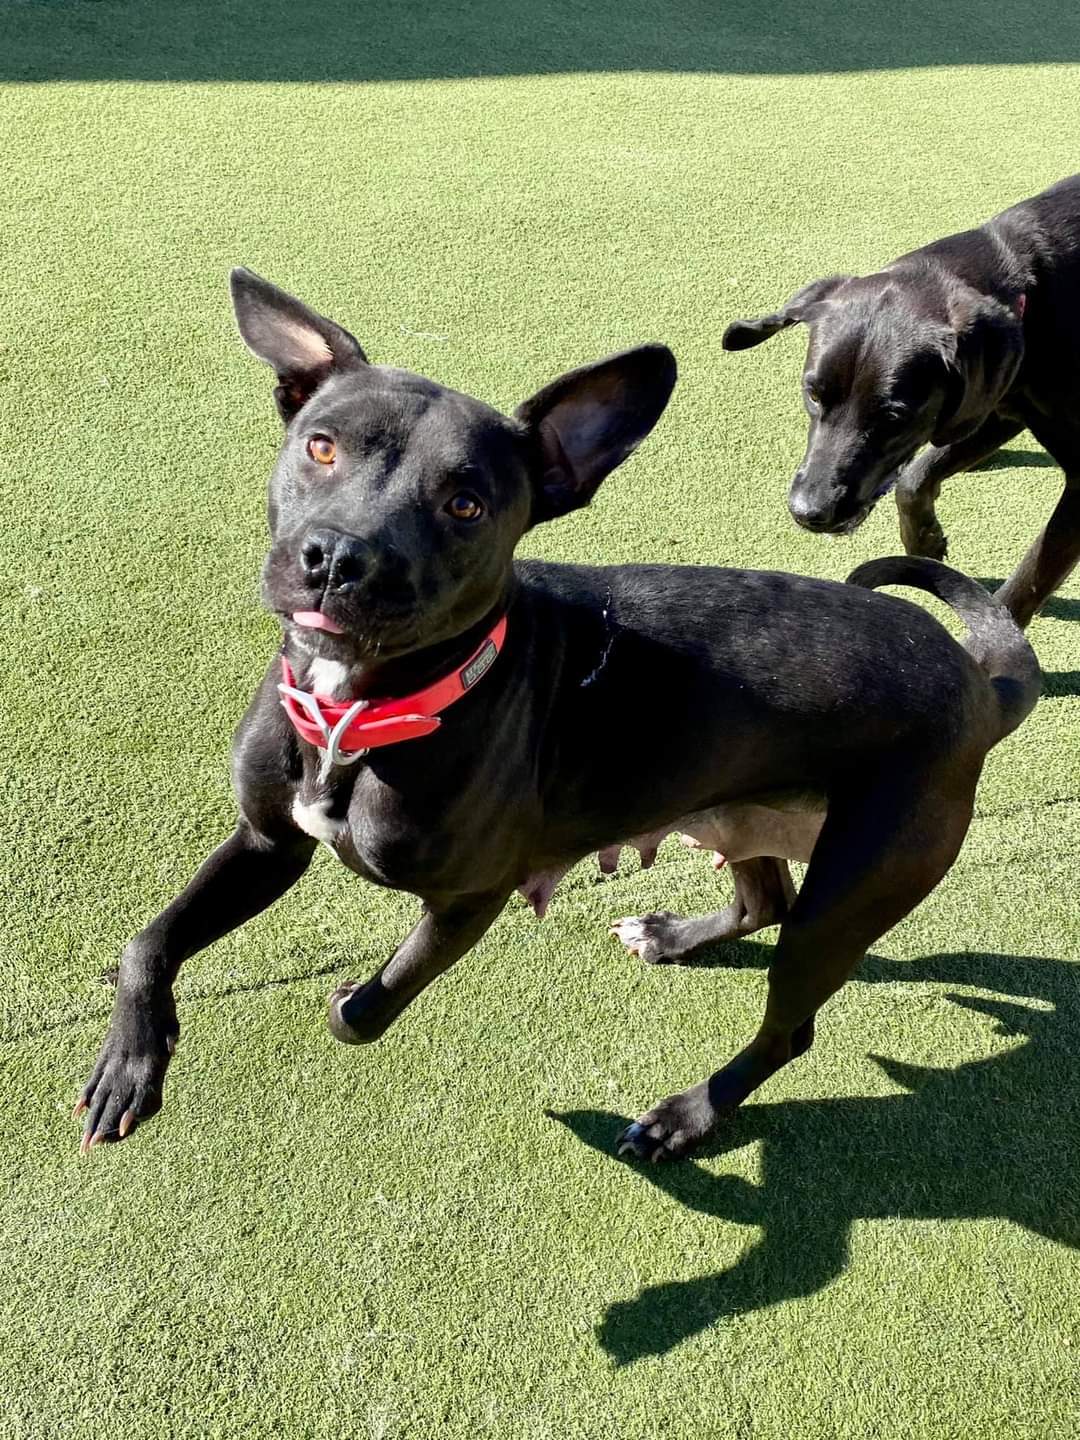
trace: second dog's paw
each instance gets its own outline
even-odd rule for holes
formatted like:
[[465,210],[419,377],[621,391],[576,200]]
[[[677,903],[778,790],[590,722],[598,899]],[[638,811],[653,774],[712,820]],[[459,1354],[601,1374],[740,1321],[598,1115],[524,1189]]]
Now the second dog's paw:
[[921,530],[915,538],[909,551],[911,554],[940,561],[945,561],[948,551],[948,543],[947,538],[939,525]]
[[682,917],[666,911],[649,913],[636,917],[625,917],[613,923],[610,928],[611,932],[632,954],[649,964],[677,962],[685,952],[681,939],[681,932],[685,922]]

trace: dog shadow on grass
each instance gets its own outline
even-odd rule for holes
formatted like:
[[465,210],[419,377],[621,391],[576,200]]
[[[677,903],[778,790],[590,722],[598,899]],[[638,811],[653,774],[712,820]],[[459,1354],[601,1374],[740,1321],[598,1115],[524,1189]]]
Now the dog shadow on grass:
[[[909,963],[868,956],[858,978],[868,983],[932,982],[978,986],[1036,1003],[950,994],[948,1000],[996,1020],[999,1032],[1023,1040],[1005,1054],[940,1070],[873,1056],[903,1095],[744,1105],[722,1139],[698,1153],[712,1156],[760,1141],[763,1177],[761,1185],[704,1169],[694,1160],[645,1166],[615,1159],[614,1142],[627,1117],[590,1109],[554,1115],[584,1143],[627,1170],[627,1183],[651,1185],[703,1216],[760,1228],[760,1235],[735,1266],[724,1272],[649,1286],[634,1298],[612,1302],[596,1329],[600,1343],[618,1365],[667,1351],[718,1321],[817,1293],[846,1268],[852,1222],[863,1219],[1004,1218],[1064,1245],[1080,1248],[1080,1109],[1075,1072],[1075,1038],[1080,1025],[1080,967],[1045,958],[972,953],[937,955]],[[745,941],[717,952],[720,964],[768,964],[771,948]],[[830,1036],[826,1009],[817,1044],[844,1043],[841,1035]]]
[[971,467],[969,473],[1015,468],[1058,468],[1057,463],[1046,451],[1027,449],[1004,449],[994,453],[986,459]]

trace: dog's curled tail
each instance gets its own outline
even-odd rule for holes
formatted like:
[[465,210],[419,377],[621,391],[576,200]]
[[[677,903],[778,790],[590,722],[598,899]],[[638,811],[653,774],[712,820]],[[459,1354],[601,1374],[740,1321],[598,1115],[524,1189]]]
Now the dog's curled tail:
[[1034,651],[1008,611],[978,582],[937,561],[912,555],[875,559],[856,567],[846,582],[871,589],[886,585],[905,585],[925,590],[951,607],[966,623],[970,631],[964,646],[986,672],[998,699],[1001,723],[1000,740],[1017,728],[1034,707],[1042,689],[1042,673]]

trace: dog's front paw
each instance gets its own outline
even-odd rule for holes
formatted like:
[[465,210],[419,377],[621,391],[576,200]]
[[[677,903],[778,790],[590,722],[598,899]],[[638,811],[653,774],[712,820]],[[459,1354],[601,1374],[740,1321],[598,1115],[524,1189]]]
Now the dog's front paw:
[[161,1007],[119,1002],[90,1077],[75,1107],[74,1117],[85,1116],[80,1148],[83,1155],[99,1142],[123,1140],[141,1122],[153,1116],[161,1108],[164,1077],[180,1033],[171,996]]
[[671,912],[650,912],[638,917],[626,917],[613,923],[609,929],[631,953],[647,963],[676,963],[688,952],[683,935],[686,924],[685,919]]
[[907,554],[944,561],[948,551],[948,540],[937,520],[929,524],[912,527],[901,524],[902,539]]
[[655,1162],[684,1156],[706,1137],[716,1124],[717,1113],[709,1097],[707,1084],[702,1084],[663,1100],[622,1132],[617,1141],[617,1153]]
[[948,553],[948,541],[943,531],[938,526],[931,531],[926,532],[919,538],[919,548],[915,553],[921,556],[944,562]]
[[376,982],[365,983],[348,980],[334,990],[328,1002],[327,1024],[332,1035],[343,1044],[370,1044],[379,1039],[392,1022],[393,1014],[388,1011],[386,994]]

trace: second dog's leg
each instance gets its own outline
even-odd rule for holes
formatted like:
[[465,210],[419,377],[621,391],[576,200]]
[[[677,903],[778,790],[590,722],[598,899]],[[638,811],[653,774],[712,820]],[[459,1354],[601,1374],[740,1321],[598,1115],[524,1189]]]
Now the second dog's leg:
[[723,910],[707,916],[683,918],[666,910],[620,920],[611,925],[612,933],[634,954],[647,963],[679,963],[690,960],[694,952],[708,945],[746,936],[783,920],[796,896],[786,860],[767,856],[732,862],[730,868],[735,884],[734,901]]
[[986,460],[1024,428],[1021,423],[992,416],[973,435],[958,443],[941,447],[931,447],[918,456],[902,471],[896,486],[896,495],[902,542],[907,553],[943,560],[947,552],[947,541],[935,512],[935,503],[945,480]]
[[955,860],[970,820],[976,775],[942,776],[940,793],[927,788],[927,776],[896,773],[886,782],[866,785],[862,792],[833,800],[797,900],[783,925],[770,969],[766,1013],[756,1038],[729,1063],[698,1086],[666,1098],[623,1132],[618,1149],[653,1161],[686,1154],[771,1074],[812,1046],[816,1012],[844,983],[870,946],[931,891]]
[[996,599],[1005,606],[1022,628],[1028,624],[1045,601],[1066,579],[1080,559],[1080,472],[1067,477],[1065,489],[1048,522],[1011,577],[996,593]]

